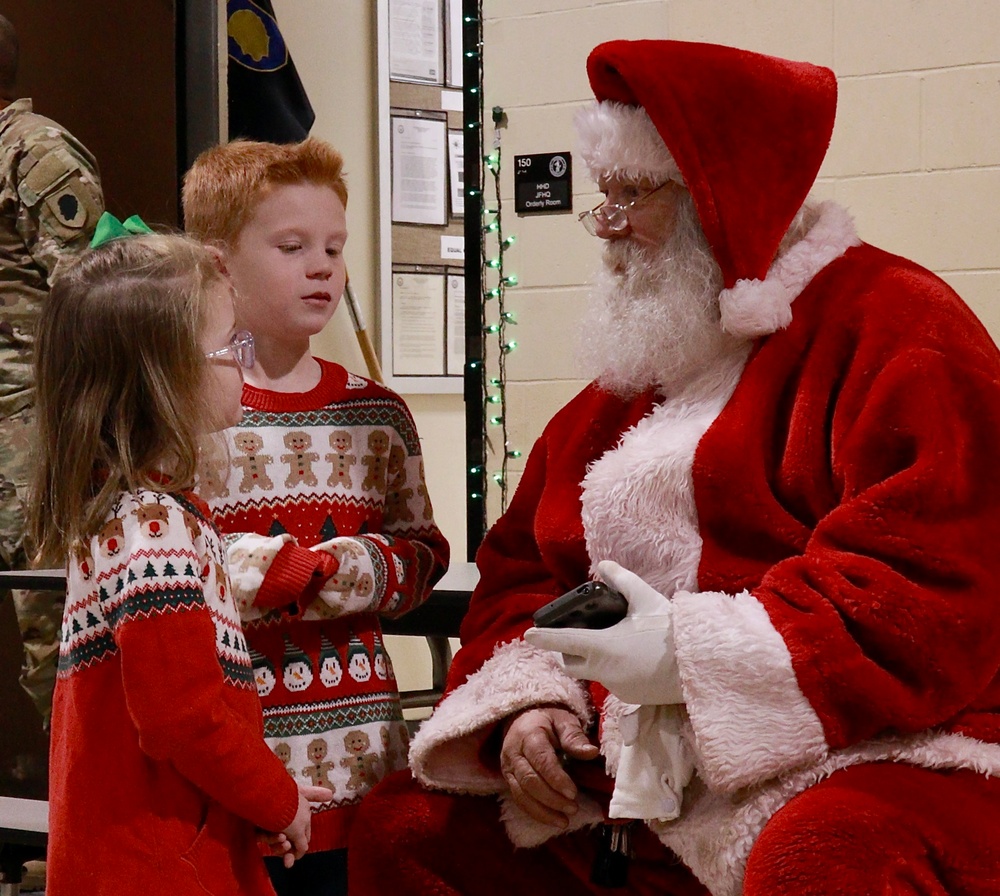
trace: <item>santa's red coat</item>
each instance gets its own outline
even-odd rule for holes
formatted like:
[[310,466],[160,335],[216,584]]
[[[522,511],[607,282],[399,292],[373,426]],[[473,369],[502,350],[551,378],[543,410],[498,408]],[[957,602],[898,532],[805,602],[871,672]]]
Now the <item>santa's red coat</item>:
[[[693,506],[696,532],[693,580],[672,593],[676,649],[700,780],[687,791],[681,819],[652,827],[716,893],[738,892],[746,857],[767,820],[793,796],[841,767],[885,759],[936,768],[967,767],[1000,777],[1000,476],[1000,353],[981,324],[946,283],[912,262],[859,243],[835,206],[824,210],[827,231],[760,281],[742,282],[722,297],[723,321],[739,320],[733,304],[754,308],[754,293],[783,278],[773,323],[750,322],[743,331],[758,338],[739,365],[725,399],[692,443],[692,459],[666,463],[665,482],[623,480],[620,511],[587,503],[600,459],[632,440],[647,455],[672,450],[651,420],[672,400],[650,393],[625,401],[591,384],[554,417],[535,446],[509,510],[488,534],[477,559],[482,579],[462,629],[463,647],[452,664],[447,696],[414,740],[411,767],[424,784],[467,793],[505,793],[488,737],[498,720],[527,705],[557,702],[589,720],[593,709],[602,714],[602,750],[613,773],[618,757],[617,700],[566,677],[551,656],[519,640],[536,608],[590,577],[597,560],[616,559],[654,582],[664,566],[684,564],[669,555],[672,533],[635,526],[629,506],[657,489]],[[529,846],[557,832],[532,822],[508,801],[504,814],[513,840]],[[597,818],[596,804],[579,813],[578,825]],[[781,294],[793,313],[782,330]]]

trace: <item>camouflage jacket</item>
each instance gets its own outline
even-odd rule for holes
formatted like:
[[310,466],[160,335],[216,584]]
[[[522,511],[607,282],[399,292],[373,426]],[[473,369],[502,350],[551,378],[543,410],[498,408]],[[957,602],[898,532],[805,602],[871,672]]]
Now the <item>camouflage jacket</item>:
[[60,257],[86,246],[104,206],[96,161],[89,151],[57,123],[33,113],[31,99],[19,99],[0,111],[0,301],[0,418],[7,418],[33,403],[32,349],[37,318]]

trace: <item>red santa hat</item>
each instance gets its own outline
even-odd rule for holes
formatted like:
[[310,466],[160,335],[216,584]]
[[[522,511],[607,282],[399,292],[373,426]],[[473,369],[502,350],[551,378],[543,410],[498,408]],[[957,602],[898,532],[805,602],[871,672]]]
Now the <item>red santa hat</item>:
[[834,73],[825,68],[717,45],[667,40],[618,41],[598,45],[588,57],[587,70],[598,105],[577,118],[583,158],[594,176],[648,177],[653,180],[682,179],[691,193],[706,236],[721,269],[727,289],[742,280],[764,280],[785,232],[810,190],[826,152],[834,124],[837,89]]

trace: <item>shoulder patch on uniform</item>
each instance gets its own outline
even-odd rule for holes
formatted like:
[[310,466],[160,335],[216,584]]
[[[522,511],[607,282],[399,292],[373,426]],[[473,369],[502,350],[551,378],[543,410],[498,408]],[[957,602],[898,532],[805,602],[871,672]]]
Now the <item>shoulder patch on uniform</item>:
[[74,191],[72,182],[47,201],[55,219],[65,226],[75,230],[85,225],[87,219],[87,213],[86,208]]

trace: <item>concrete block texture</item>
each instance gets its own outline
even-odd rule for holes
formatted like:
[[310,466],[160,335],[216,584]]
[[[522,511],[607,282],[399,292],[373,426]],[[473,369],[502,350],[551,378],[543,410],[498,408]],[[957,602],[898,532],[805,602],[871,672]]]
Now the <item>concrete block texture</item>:
[[996,28],[997,5],[994,0],[853,0],[834,0],[834,67],[839,76],[922,70],[993,62],[1000,58],[1000,29]]
[[821,171],[822,176],[845,177],[918,170],[921,166],[921,78],[917,75],[905,73],[897,75],[839,79],[837,117],[830,148]]
[[921,79],[922,93],[922,127],[923,165],[928,168],[955,169],[1000,165],[1000,63],[926,73]]
[[[834,196],[852,211],[862,238],[890,251],[906,256],[939,273],[980,270],[997,270],[1000,241],[1000,207],[996,198],[1000,193],[1000,169],[962,169],[957,171],[907,173],[840,181],[835,187]],[[992,332],[996,340],[1000,330]]]

